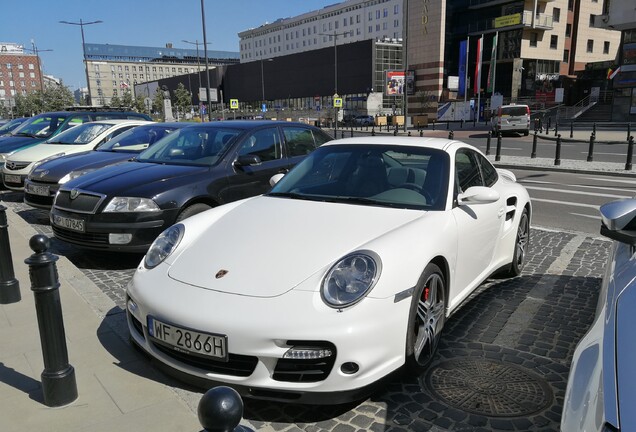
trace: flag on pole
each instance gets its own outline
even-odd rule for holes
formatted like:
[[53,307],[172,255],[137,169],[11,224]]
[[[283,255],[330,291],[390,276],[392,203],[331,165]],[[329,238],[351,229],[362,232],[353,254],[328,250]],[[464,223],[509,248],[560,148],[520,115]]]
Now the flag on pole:
[[611,68],[608,72],[608,79],[612,80],[620,71],[621,67],[620,66],[613,71],[611,71]]
[[467,58],[467,40],[460,42],[459,57],[459,74],[458,96],[463,98],[466,93],[466,80]]
[[487,85],[487,92],[494,93],[494,86],[496,69],[497,51],[497,46],[498,32],[493,37],[493,42],[489,67]]
[[475,70],[474,93],[476,95],[480,94],[481,76],[481,70],[483,43],[483,34],[477,41],[477,53]]

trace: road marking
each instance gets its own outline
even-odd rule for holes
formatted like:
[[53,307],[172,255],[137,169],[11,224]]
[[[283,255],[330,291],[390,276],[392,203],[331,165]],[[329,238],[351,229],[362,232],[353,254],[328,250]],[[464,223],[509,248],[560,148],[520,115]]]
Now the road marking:
[[568,213],[575,216],[576,216],[588,218],[598,220],[600,220],[600,218],[597,214],[596,216],[592,215],[577,213]]
[[526,186],[526,189],[531,190],[535,190],[544,191],[565,193],[579,195],[594,196],[612,198],[631,198],[631,195],[622,195],[606,194],[589,192],[581,191],[576,191],[564,189],[551,188],[547,188],[534,186]]
[[541,202],[573,206],[578,207],[593,208],[597,210],[601,207],[597,205],[569,202],[565,201],[553,200],[546,199],[532,198],[531,201],[534,202]]
[[[626,155],[619,153],[598,152],[597,152],[596,151],[592,154],[595,155],[606,155],[617,156],[626,157]],[[582,154],[589,154],[589,152],[579,152]]]
[[536,283],[525,298],[510,316],[506,323],[493,342],[494,345],[509,347],[515,347],[519,341],[521,336],[527,328],[528,324],[534,317],[547,298],[554,286],[554,278],[563,273],[574,256],[585,240],[587,236],[581,235],[575,235],[564,247],[560,254],[552,263],[546,272]]
[[[554,182],[543,181],[535,180],[518,180],[519,182],[526,183],[546,184],[553,185],[558,185],[565,186],[582,188],[591,189],[596,189],[616,191],[616,186],[610,187],[612,186],[601,186],[579,185],[565,184]],[[636,186],[636,180],[632,181],[623,181],[619,180],[619,182],[623,182],[630,183],[634,184]],[[595,180],[601,180],[599,179],[593,179]],[[587,178],[592,179],[594,178]]]
[[609,181],[613,182],[630,184],[636,186],[636,178],[630,179],[617,179],[606,177],[599,177],[583,176],[582,179],[597,180]]

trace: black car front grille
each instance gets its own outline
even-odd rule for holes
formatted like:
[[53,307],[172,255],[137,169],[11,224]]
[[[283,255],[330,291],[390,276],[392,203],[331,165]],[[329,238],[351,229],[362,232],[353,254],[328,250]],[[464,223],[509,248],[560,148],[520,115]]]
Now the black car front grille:
[[24,192],[24,202],[28,204],[47,206],[52,206],[53,200],[53,196],[44,196],[31,194]]
[[153,346],[164,354],[181,363],[212,373],[231,376],[246,377],[251,375],[254,371],[258,362],[258,357],[241,355],[229,353],[227,362],[212,359],[208,357],[199,356],[178,352],[158,342],[156,339],[150,338]]
[[54,225],[52,225],[53,232],[56,237],[70,243],[78,243],[98,247],[106,247],[109,245],[108,238],[108,233],[83,233],[65,229]]
[[5,163],[5,167],[9,170],[13,170],[13,171],[17,170],[21,170],[27,167],[30,163],[31,162],[23,162],[15,161],[17,162],[10,161]]
[[314,348],[322,348],[331,350],[332,355],[328,357],[317,359],[292,359],[282,358],[277,361],[276,367],[272,378],[277,381],[292,382],[317,382],[325,380],[330,374],[336,359],[336,349],[333,344],[326,342],[316,342],[312,343],[304,342],[289,341],[288,344],[294,346],[302,346]]
[[83,191],[79,191],[79,193],[76,197],[71,198],[71,191],[67,190],[60,190],[57,195],[55,206],[61,209],[81,213],[96,213],[98,206],[105,197],[104,195]]

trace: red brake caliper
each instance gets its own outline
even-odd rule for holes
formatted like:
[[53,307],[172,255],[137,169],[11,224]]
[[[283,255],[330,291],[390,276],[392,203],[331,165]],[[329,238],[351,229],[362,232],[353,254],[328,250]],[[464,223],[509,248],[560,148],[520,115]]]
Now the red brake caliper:
[[427,301],[429,296],[429,289],[427,286],[424,291],[424,301]]

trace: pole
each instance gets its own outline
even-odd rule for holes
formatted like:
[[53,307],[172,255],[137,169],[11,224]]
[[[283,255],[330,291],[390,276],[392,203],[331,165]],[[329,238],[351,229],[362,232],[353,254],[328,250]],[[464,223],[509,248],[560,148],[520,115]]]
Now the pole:
[[207,52],[207,39],[205,21],[204,0],[200,0],[201,8],[202,25],[203,37],[203,42],[205,63],[206,75],[206,97],[208,105],[208,120],[212,121],[211,105],[210,88],[210,83],[209,68]]
[[478,42],[478,62],[479,62],[476,87],[478,96],[477,103],[477,117],[479,120],[480,112],[480,107],[481,85],[481,72],[483,45],[483,33]]
[[264,71],[263,60],[262,56],[260,60],[261,74],[262,93],[262,98],[263,104],[265,100],[265,96],[264,77]]
[[29,266],[29,272],[31,283],[31,288],[34,294],[35,304],[43,356],[44,370],[41,375],[44,404],[50,407],[58,407],[70,404],[77,399],[78,395],[74,369],[69,363],[59,290],[60,285],[58,279],[55,263],[58,257],[48,252],[50,241],[46,236],[40,234],[33,236],[28,243],[35,254],[24,260]]
[[486,155],[490,155],[491,142],[492,132],[490,131],[488,131],[486,147]]
[[21,301],[21,296],[19,286],[19,282],[15,277],[12,257],[9,240],[7,216],[6,215],[6,207],[0,204],[0,248],[3,252],[0,255],[0,304],[9,304]]
[[554,164],[555,166],[559,166],[561,162],[560,156],[561,152],[561,134],[559,134],[557,135],[556,146],[556,151]]
[[465,76],[465,80],[464,99],[464,103],[468,102],[467,101],[468,85],[468,64],[469,52],[470,40],[470,36],[467,36],[466,53],[466,59]]
[[495,161],[500,161],[501,159],[501,140],[502,136],[501,132],[498,132],[497,136],[497,140],[496,151]]
[[634,137],[630,135],[628,143],[627,157],[626,161],[625,170],[631,170],[632,168],[633,146],[634,148]]
[[536,158],[537,144],[538,135],[538,131],[539,130],[535,129],[533,139],[533,143],[531,155],[531,158]]
[[588,154],[587,158],[587,162],[592,162],[593,160],[593,153],[594,149],[595,135],[593,131],[590,135],[589,146]]
[[403,30],[403,40],[402,53],[404,68],[404,76],[405,84],[403,87],[403,114],[404,120],[403,125],[405,133],[407,131],[408,101],[408,88],[407,84],[408,76],[408,44],[407,46],[408,38],[408,0],[404,0],[403,9],[404,7]]

